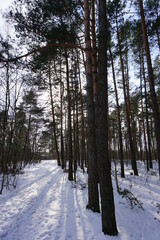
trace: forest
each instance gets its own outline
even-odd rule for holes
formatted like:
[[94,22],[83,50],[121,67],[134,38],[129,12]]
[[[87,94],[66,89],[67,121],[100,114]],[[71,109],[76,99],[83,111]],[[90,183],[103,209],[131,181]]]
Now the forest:
[[159,0],[61,0],[57,1],[47,0],[15,0],[3,14],[6,24],[6,32],[0,35],[0,187],[0,193],[9,186],[15,187],[14,180],[28,164],[37,163],[45,159],[57,159],[57,165],[67,172],[69,181],[77,181],[77,169],[81,168],[84,173],[87,168],[88,178],[88,203],[86,207],[94,212],[101,212],[102,218],[102,233],[110,235],[118,235],[116,222],[114,200],[111,175],[111,164],[120,165],[120,178],[125,178],[125,165],[130,164],[132,169],[131,174],[135,176],[139,176],[138,161],[145,163],[147,172],[152,171],[154,159],[158,164],[159,168],[156,174],[160,176],[160,4]]

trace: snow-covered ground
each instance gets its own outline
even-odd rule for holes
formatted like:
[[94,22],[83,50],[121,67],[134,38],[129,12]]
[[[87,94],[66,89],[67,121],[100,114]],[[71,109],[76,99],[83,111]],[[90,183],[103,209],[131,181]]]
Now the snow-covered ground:
[[24,174],[20,174],[16,189],[5,191],[0,196],[0,240],[89,240],[109,240],[113,239],[118,240],[160,240],[160,183],[159,178],[154,170],[148,175],[144,169],[144,164],[139,162],[139,176],[137,177],[130,175],[130,170],[126,169],[127,176],[123,181],[119,176],[119,184],[122,192],[125,188],[130,191],[129,198],[124,197],[118,194],[116,190],[115,180],[113,179],[117,224],[119,233],[118,237],[111,237],[103,234],[101,230],[101,215],[86,209],[87,201],[87,175],[78,170],[78,180],[76,185],[67,181],[67,173],[63,173],[61,169],[56,165],[56,161],[47,160],[49,161],[43,161],[39,164],[30,166],[26,168]]

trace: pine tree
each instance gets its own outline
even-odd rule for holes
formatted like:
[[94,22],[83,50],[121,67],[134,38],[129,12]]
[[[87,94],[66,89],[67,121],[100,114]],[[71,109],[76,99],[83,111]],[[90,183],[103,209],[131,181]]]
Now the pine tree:
[[117,235],[118,233],[116,223],[115,214],[115,210],[113,192],[111,177],[111,167],[109,158],[108,145],[108,141],[107,110],[108,106],[107,105],[107,90],[108,92],[107,85],[107,30],[106,7],[106,0],[99,0],[99,38],[98,45],[99,43],[98,50],[98,90],[97,94],[98,100],[97,112],[98,116],[97,125],[97,133],[98,155],[98,169],[99,173],[100,191],[101,198],[102,220],[102,230],[104,234],[113,235]]
[[88,208],[95,212],[99,212],[99,199],[98,188],[98,184],[97,161],[96,156],[97,156],[96,152],[95,127],[95,112],[93,89],[93,84],[92,63],[92,51],[91,47],[90,30],[90,19],[89,6],[89,2],[90,1],[86,0],[84,1],[85,19],[85,32],[86,54],[86,68],[87,90],[87,106],[88,130],[87,134],[88,138],[88,203],[87,208]]

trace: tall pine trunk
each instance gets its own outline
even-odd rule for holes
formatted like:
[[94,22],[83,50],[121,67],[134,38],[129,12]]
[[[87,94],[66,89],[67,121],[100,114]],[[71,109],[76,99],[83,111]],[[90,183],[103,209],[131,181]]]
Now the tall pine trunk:
[[85,33],[86,53],[86,69],[87,89],[87,103],[88,123],[88,174],[88,203],[87,208],[88,208],[95,212],[99,212],[99,203],[98,184],[98,180],[97,161],[96,157],[97,157],[96,147],[95,128],[95,110],[93,96],[93,85],[92,64],[92,51],[91,47],[90,30],[90,19],[89,6],[89,2],[90,1],[86,0],[84,1],[85,19]]
[[107,77],[107,30],[106,7],[106,0],[99,0],[99,36],[98,59],[98,90],[97,94],[98,98],[97,115],[98,113],[97,124],[97,135],[98,157],[98,167],[99,173],[100,191],[101,199],[102,221],[102,230],[104,234],[113,235],[117,235],[118,233],[116,224],[115,211],[113,191],[111,177],[111,166],[109,158],[108,143],[108,124],[107,120],[108,118],[107,114],[108,114],[107,110],[108,108],[107,104],[108,100]]

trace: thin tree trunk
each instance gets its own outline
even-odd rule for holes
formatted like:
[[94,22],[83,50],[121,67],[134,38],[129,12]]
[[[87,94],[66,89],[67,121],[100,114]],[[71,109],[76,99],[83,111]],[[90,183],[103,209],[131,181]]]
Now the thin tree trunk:
[[76,106],[77,102],[76,95],[76,90],[74,86],[73,82],[72,80],[72,85],[73,99],[74,103],[73,104],[73,159],[74,165],[73,163],[74,169],[73,168],[74,176],[74,180],[76,183],[76,179],[77,163],[77,148],[76,133]]
[[62,169],[64,169],[65,165],[64,152],[64,148],[63,133],[63,97],[64,87],[62,81],[60,84],[60,116],[61,132],[61,157]]
[[8,88],[9,84],[8,83],[9,79],[8,70],[8,63],[7,65],[7,82],[6,86],[5,103],[5,109],[3,113],[4,114],[3,119],[3,127],[2,134],[3,132],[2,139],[2,147],[0,151],[1,151],[0,160],[1,161],[0,164],[0,170],[2,173],[2,177],[0,193],[1,195],[4,187],[5,177],[8,169],[7,168],[7,159],[5,159],[5,146],[6,136],[6,132],[8,120]]
[[128,133],[129,141],[130,145],[131,159],[132,168],[134,172],[134,175],[138,175],[138,173],[136,161],[136,153],[134,144],[131,129],[130,116],[130,112],[129,99],[127,97],[126,88],[126,84],[124,72],[124,66],[122,54],[121,47],[119,32],[117,16],[116,15],[116,20],[117,36],[118,44],[120,59],[121,67],[122,77],[123,87],[124,97],[125,105],[126,115],[127,123]]
[[32,114],[31,116],[31,112],[30,110],[28,124],[26,133],[25,137],[25,141],[23,149],[23,154],[21,162],[21,167],[19,168],[22,168],[23,162],[23,160],[25,164],[26,164],[28,160],[29,154],[30,140],[29,141],[30,136],[31,126],[31,120]]
[[82,90],[81,82],[80,69],[79,65],[78,63],[79,75],[79,80],[80,96],[80,101],[81,117],[81,164],[80,162],[81,168],[83,171],[84,173],[84,168],[85,152],[85,138],[84,123],[84,118],[83,105]]
[[69,167],[68,180],[73,181],[73,157],[72,140],[72,133],[71,116],[71,98],[70,93],[69,76],[69,71],[68,56],[67,51],[65,48],[65,52],[66,68],[66,72],[67,88],[67,93],[68,109],[68,135],[69,139],[67,140],[69,140],[68,147],[69,145],[68,149],[69,165]]
[[[67,111],[65,111],[65,117],[64,121],[65,127],[65,139],[64,137],[65,142],[64,147],[65,145],[65,158],[67,162],[68,156],[68,136],[67,123]],[[65,172],[66,170],[66,163],[65,165]]]
[[143,50],[142,53],[142,65],[143,73],[142,71],[144,83],[145,95],[145,106],[146,110],[145,114],[146,120],[147,136],[148,146],[148,154],[149,166],[150,168],[154,167],[152,165],[152,160],[151,145],[150,133],[149,122],[148,106],[148,97],[147,90],[146,81],[145,72],[144,61]]
[[[138,120],[138,129],[139,127],[138,131],[139,129],[138,133],[138,137],[139,141],[138,140],[139,149],[137,149],[138,159],[142,161],[144,160],[143,156],[142,141],[142,128],[140,118],[141,117],[137,116]],[[136,142],[136,139],[135,140]],[[144,142],[145,144],[145,141]]]
[[60,122],[61,130],[60,128],[61,142],[61,159],[62,169],[66,168],[65,167],[64,149],[63,131],[63,101],[64,89],[64,85],[62,81],[62,72],[61,57],[63,56],[60,56]]
[[6,135],[8,120],[8,113],[10,105],[10,82],[9,69],[9,65],[7,62],[6,67],[6,84],[5,101],[5,108],[3,112],[4,115],[3,118],[2,137],[2,146],[0,159],[1,163],[0,164],[1,164],[1,168],[2,172],[5,171],[7,171],[7,166],[6,151],[5,147]]
[[[77,165],[80,161],[80,156],[79,141],[79,119],[78,104],[78,90],[77,88],[76,97],[76,119],[75,123],[76,125],[76,150],[77,148],[76,155],[77,155],[76,158],[77,160],[76,167],[77,169]],[[78,89],[78,86],[77,87]]]
[[117,113],[118,117],[118,125],[119,141],[120,147],[119,152],[120,156],[121,172],[121,177],[125,178],[124,169],[124,163],[123,148],[122,132],[121,122],[120,111],[119,103],[118,94],[116,80],[114,66],[113,58],[111,48],[109,44],[110,59],[111,59],[112,70],[114,85],[115,92],[116,98]]
[[54,139],[56,151],[57,159],[58,166],[61,166],[59,154],[58,145],[57,138],[56,129],[55,114],[53,100],[52,86],[51,77],[51,67],[49,64],[49,83],[50,95],[51,105],[52,113],[53,127]]
[[147,146],[146,131],[144,117],[144,113],[143,98],[143,89],[142,82],[142,78],[143,64],[141,56],[140,57],[140,85],[141,101],[141,109],[142,125],[143,131],[144,141],[145,153],[147,165],[147,171],[149,171],[149,163],[148,150]]
[[147,62],[148,72],[149,83],[150,89],[151,99],[152,103],[152,107],[154,119],[155,128],[155,132],[157,147],[156,145],[157,150],[157,154],[159,165],[159,176],[160,174],[160,117],[158,105],[157,98],[155,90],[155,86],[154,79],[153,71],[151,59],[149,45],[148,39],[146,26],[144,12],[143,5],[143,1],[141,0],[139,0],[139,5],[141,18],[142,30],[144,42],[145,49]]

